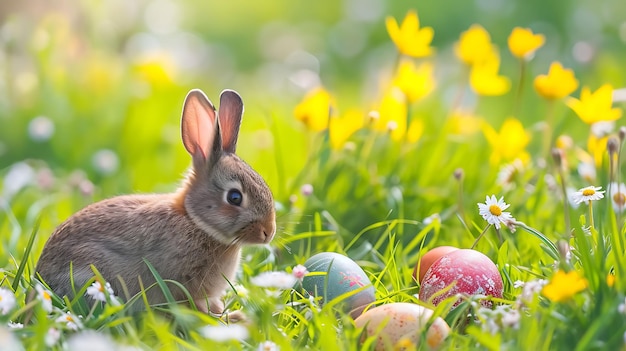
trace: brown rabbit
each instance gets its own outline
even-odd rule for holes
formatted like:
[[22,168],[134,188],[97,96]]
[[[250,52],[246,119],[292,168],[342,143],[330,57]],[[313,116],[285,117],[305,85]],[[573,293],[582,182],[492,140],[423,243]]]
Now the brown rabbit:
[[[74,282],[77,290],[95,275],[89,265],[94,265],[106,280],[110,282],[116,294],[122,295],[124,285],[132,296],[140,291],[139,277],[146,288],[156,280],[145,263],[144,258],[154,266],[162,278],[178,281],[186,287],[200,310],[222,315],[224,307],[221,297],[238,268],[242,244],[268,244],[275,234],[275,212],[272,194],[262,177],[234,153],[243,112],[243,103],[236,91],[226,90],[221,93],[218,115],[205,94],[198,90],[191,90],[185,100],[181,120],[183,145],[192,157],[193,166],[180,190],[171,194],[133,195],[120,196],[92,204],[72,216],[58,227],[47,241],[36,268],[42,279],[58,294],[71,296],[70,267],[71,262]],[[165,302],[159,287],[148,289],[147,295],[151,303]],[[177,300],[186,300],[182,290],[172,287],[172,293]]]

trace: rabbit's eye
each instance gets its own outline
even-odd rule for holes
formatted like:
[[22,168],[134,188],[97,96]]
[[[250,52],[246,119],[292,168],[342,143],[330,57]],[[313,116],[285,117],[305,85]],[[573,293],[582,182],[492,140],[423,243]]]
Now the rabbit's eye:
[[240,206],[242,202],[243,198],[243,196],[239,190],[235,189],[230,189],[227,194],[226,198],[227,200],[231,205]]

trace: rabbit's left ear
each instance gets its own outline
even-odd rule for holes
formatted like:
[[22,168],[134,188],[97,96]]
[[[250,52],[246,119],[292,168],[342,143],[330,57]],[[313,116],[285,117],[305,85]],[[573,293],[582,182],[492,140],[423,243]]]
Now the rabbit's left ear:
[[235,153],[238,135],[241,123],[244,108],[242,99],[238,93],[232,90],[224,90],[221,94],[218,116],[219,129],[221,133],[222,145],[222,149],[227,152]]

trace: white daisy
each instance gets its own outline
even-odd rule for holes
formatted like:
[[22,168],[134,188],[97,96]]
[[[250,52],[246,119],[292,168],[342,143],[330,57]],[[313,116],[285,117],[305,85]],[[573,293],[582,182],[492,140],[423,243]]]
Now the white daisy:
[[505,211],[510,205],[505,203],[502,196],[498,201],[494,195],[490,196],[492,197],[486,196],[486,203],[478,203],[479,213],[489,224],[493,224],[497,229],[500,229],[502,223],[507,224],[508,222],[515,221],[515,218],[512,217],[510,213]]
[[256,276],[251,278],[250,282],[257,286],[262,287],[270,287],[282,289],[284,290],[293,288],[298,279],[294,275],[283,272],[263,272]]
[[82,324],[79,319],[73,316],[70,312],[66,312],[60,316],[55,320],[58,323],[64,323],[67,327],[68,329],[76,331],[77,330],[82,327]]
[[45,342],[48,347],[52,347],[57,343],[61,336],[61,332],[59,329],[53,328],[49,328],[45,336]]
[[579,190],[573,194],[573,200],[578,204],[585,202],[588,202],[598,200],[604,198],[603,193],[606,191],[600,191],[601,187],[588,186]]
[[307,269],[304,265],[299,264],[295,266],[294,266],[292,270],[292,274],[297,280],[301,281],[304,277],[305,275],[309,273]]
[[230,340],[235,340],[242,341],[248,338],[249,334],[248,329],[240,324],[228,324],[230,325],[207,326],[199,330],[205,338],[211,339],[215,341],[222,342]]
[[105,290],[107,291],[109,296],[114,297],[114,292],[111,286],[108,282],[103,286],[99,281],[95,281],[91,286],[87,288],[86,295],[91,296],[94,300],[106,302],[106,297]]
[[601,138],[606,136],[613,132],[615,124],[615,122],[613,121],[602,121],[594,123],[593,123],[590,128],[593,135],[597,137],[597,138]]
[[25,326],[21,323],[18,323],[9,321],[7,325],[10,329],[21,329]]
[[616,213],[623,213],[626,208],[626,185],[623,183],[617,183],[615,182],[610,184],[610,196],[613,204],[613,208]]
[[277,344],[271,341],[265,341],[260,344],[259,343],[258,351],[279,351],[279,348]]
[[0,288],[0,314],[5,315],[15,308],[16,304],[16,301],[14,293],[8,289],[4,288]]
[[111,338],[111,337],[103,333],[98,332],[94,330],[85,330],[70,336],[67,342],[67,350],[72,351],[82,351],[86,350],[93,351],[108,351],[117,349],[117,346]]
[[37,290],[39,300],[41,301],[41,305],[44,310],[49,313],[52,312],[53,305],[52,307],[52,305],[51,292],[45,289],[41,286],[40,285],[36,285],[36,292]]
[[513,185],[515,180],[518,176],[523,170],[524,166],[522,160],[517,159],[509,164],[503,165],[500,169],[497,176],[496,183],[503,187],[505,189],[510,189]]
[[580,176],[586,181],[591,183],[595,181],[597,174],[595,165],[591,162],[580,162],[578,165],[577,169]]

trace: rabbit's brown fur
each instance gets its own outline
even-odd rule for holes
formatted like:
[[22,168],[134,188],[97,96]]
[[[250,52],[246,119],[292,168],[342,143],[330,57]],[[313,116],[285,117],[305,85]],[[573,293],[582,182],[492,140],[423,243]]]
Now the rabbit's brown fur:
[[[140,291],[139,279],[146,288],[156,281],[144,261],[150,262],[163,278],[182,282],[202,311],[223,313],[223,305],[220,299],[229,282],[233,281],[239,263],[241,246],[246,243],[258,244],[269,243],[275,232],[275,217],[272,195],[263,178],[234,154],[243,106],[236,92],[226,91],[222,93],[219,115],[215,114],[212,104],[201,92],[192,90],[185,101],[182,120],[183,142],[193,160],[193,168],[182,187],[176,193],[153,195],[129,195],[112,198],[91,205],[76,213],[57,228],[46,243],[36,269],[45,282],[59,295],[72,295],[73,291],[70,282],[70,261],[76,290],[94,276],[90,267],[92,263],[112,286],[116,294],[124,297],[124,288],[132,296]],[[151,303],[165,302],[159,287],[147,291],[148,298]],[[227,200],[231,190],[238,190],[243,200],[236,205]],[[176,299],[184,300],[185,296],[182,291],[172,285],[171,290]]]

